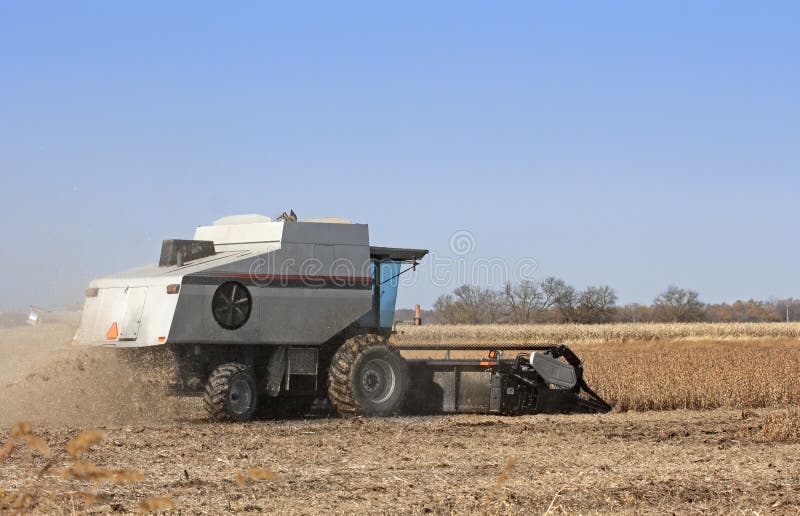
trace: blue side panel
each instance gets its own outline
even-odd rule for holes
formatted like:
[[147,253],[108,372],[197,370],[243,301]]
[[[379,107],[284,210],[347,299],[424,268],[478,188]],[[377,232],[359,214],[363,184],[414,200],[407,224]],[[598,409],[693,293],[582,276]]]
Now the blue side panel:
[[[373,307],[357,321],[358,325],[365,328],[375,328],[377,325],[377,315],[374,309],[374,302]],[[370,276],[374,281],[375,277],[375,261],[370,261]],[[373,299],[375,295],[376,286],[373,286]]]
[[[358,320],[357,324],[362,327],[369,328],[391,328],[394,321],[394,314],[398,288],[400,279],[398,275],[401,268],[401,262],[389,261],[382,261],[376,263],[380,268],[379,282],[382,284],[376,284],[373,288],[373,296],[375,296],[379,288],[379,302],[377,309],[373,308]],[[374,280],[376,277],[375,270],[376,262],[373,261],[370,266],[370,275]],[[380,315],[380,327],[378,324],[378,312]]]
[[400,262],[388,261],[390,262],[380,262],[380,276],[382,284],[379,286],[380,290],[380,303],[379,307],[380,315],[380,326],[384,328],[388,328],[392,327],[394,320],[395,307],[399,282],[399,275],[401,266]]

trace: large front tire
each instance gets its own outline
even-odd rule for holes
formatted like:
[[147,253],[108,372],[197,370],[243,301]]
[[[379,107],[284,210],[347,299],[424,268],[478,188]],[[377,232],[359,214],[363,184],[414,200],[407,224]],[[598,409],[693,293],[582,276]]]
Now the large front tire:
[[389,348],[382,337],[372,335],[360,335],[350,339],[341,346],[334,355],[329,372],[329,382],[328,391],[330,402],[340,415],[347,417],[362,415],[383,417],[395,414],[403,404],[407,392],[409,380],[405,361],[398,352]]
[[247,421],[251,419],[256,409],[258,404],[256,383],[251,371],[244,365],[239,363],[227,363],[217,367],[210,375],[206,384],[204,399],[204,406],[211,419],[217,421]]

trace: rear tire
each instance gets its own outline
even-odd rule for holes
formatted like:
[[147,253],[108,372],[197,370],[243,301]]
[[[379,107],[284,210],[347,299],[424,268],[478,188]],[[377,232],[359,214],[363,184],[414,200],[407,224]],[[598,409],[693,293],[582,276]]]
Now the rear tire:
[[246,421],[252,418],[258,404],[256,383],[252,373],[245,365],[238,363],[226,363],[213,370],[206,383],[204,399],[204,406],[211,419],[217,421]]
[[382,337],[374,335],[360,335],[347,340],[335,353],[330,366],[328,392],[330,402],[341,416],[348,417],[361,415],[385,417],[396,413],[404,402],[408,387],[408,374],[405,361],[398,352],[389,348]]

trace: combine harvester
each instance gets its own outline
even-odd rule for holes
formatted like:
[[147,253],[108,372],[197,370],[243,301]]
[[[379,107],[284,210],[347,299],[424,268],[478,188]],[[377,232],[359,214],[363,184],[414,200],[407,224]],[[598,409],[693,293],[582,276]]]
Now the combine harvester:
[[[581,360],[565,346],[526,347],[533,354],[520,354],[511,359],[502,359],[502,351],[522,348],[496,346],[485,360],[406,360],[390,342],[399,276],[415,267],[427,250],[378,247],[369,245],[368,226],[339,219],[298,220],[293,212],[274,221],[261,215],[230,216],[197,228],[193,240],[164,240],[158,264],[96,279],[88,286],[81,324],[73,344],[119,348],[168,348],[175,358],[178,392],[188,395],[203,394],[205,407],[213,420],[248,421],[258,409],[269,414],[290,406],[305,410],[317,399],[327,398],[340,415],[388,416],[401,411],[419,413],[453,413],[457,412],[514,414],[548,412],[607,412],[612,408],[585,385]],[[412,349],[466,349],[457,346]]]

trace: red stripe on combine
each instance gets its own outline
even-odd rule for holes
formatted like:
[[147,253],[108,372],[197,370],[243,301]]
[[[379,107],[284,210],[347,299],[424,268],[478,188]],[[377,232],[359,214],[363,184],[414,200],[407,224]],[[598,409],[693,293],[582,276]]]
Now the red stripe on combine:
[[329,276],[287,275],[263,274],[235,273],[215,273],[201,273],[197,275],[224,278],[261,280],[313,280],[336,281],[342,281],[347,282],[351,281],[364,282],[371,282],[374,280],[370,277]]

